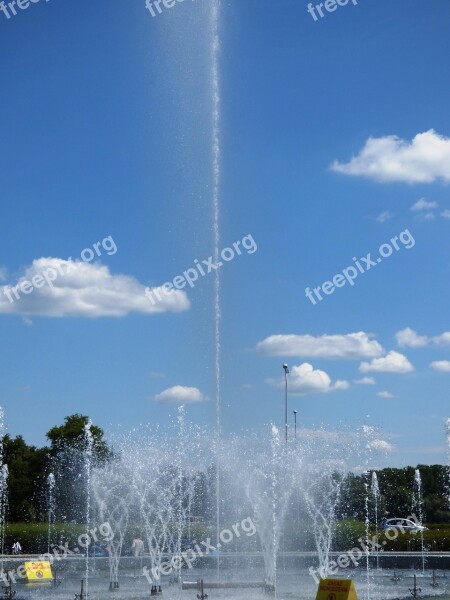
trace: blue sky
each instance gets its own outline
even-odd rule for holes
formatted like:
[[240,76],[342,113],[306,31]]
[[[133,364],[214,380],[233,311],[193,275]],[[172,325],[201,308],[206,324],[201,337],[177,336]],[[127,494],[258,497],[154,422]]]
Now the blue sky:
[[[448,314],[450,205],[449,38],[450,6],[447,0],[359,0],[313,21],[303,0],[223,0],[220,13],[221,167],[221,248],[251,235],[258,250],[237,257],[222,267],[222,422],[225,432],[283,422],[282,363],[290,365],[290,410],[297,409],[302,428],[378,426],[394,450],[379,459],[382,464],[432,463],[445,461],[444,422],[449,415],[450,343]],[[2,79],[1,159],[2,234],[0,238],[0,285],[11,287],[46,268],[66,268],[69,256],[76,262],[70,274],[58,275],[53,291],[47,284],[11,303],[0,293],[1,360],[0,395],[9,431],[40,445],[47,430],[73,412],[83,412],[106,429],[146,422],[168,424],[181,397],[189,402],[188,415],[195,423],[215,423],[213,273],[165,299],[155,309],[144,294],[145,286],[160,286],[212,254],[211,106],[209,4],[206,0],[180,3],[153,19],[142,0],[40,1],[8,19],[0,12],[0,48]],[[416,244],[399,251],[314,305],[305,295],[305,288],[316,288],[354,264],[353,257],[378,257],[378,248],[408,229]],[[108,253],[100,244],[97,260],[83,264],[81,252],[110,236],[117,251]]]

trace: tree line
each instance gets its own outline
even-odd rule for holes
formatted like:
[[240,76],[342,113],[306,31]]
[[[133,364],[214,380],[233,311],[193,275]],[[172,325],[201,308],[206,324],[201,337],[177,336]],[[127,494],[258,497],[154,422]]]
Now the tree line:
[[[63,473],[65,466],[68,478],[76,463],[76,455],[80,456],[85,447],[85,429],[89,421],[89,417],[79,414],[75,414],[67,417],[62,425],[51,428],[46,435],[49,445],[39,448],[27,444],[21,435],[14,437],[7,434],[2,439],[2,461],[8,468],[7,500],[6,505],[6,522],[11,523],[45,523],[48,518],[48,476],[56,468]],[[104,432],[99,426],[91,425],[91,432],[93,439],[93,451],[94,459],[97,463],[111,456],[111,452],[104,438]],[[63,508],[62,513],[67,513],[67,519],[71,520],[70,507],[74,504],[72,488],[64,502],[68,506]],[[62,464],[66,461],[67,465]]]
[[[12,437],[8,434],[3,437],[3,464],[8,465],[8,497],[6,519],[8,523],[45,523],[48,518],[48,477],[51,472],[58,471],[58,513],[56,520],[77,520],[73,508],[84,503],[77,501],[76,494],[84,494],[83,486],[73,485],[79,471],[82,452],[86,448],[85,430],[90,418],[78,413],[65,418],[64,423],[49,430],[46,435],[49,445],[39,448],[27,444],[21,435]],[[378,514],[380,519],[384,516],[407,516],[411,514],[412,506],[414,475],[417,467],[420,471],[423,488],[423,500],[424,522],[429,523],[450,523],[450,494],[449,467],[441,465],[420,465],[416,467],[388,468],[377,471],[380,493],[378,501]],[[372,511],[374,500],[370,493],[370,473],[358,475],[350,473],[343,478],[337,512],[338,519],[355,519],[364,521],[366,513],[366,498],[368,493]],[[104,430],[92,424],[93,457],[96,464],[112,459],[114,454],[104,437]],[[206,499],[208,483],[209,477],[200,478],[198,486],[206,489],[197,489],[197,515],[208,520],[208,503]]]
[[[423,514],[423,521],[429,524],[443,524],[450,523],[450,468],[442,465],[418,465],[417,467],[391,468],[386,468],[376,471],[380,490],[380,496],[378,500],[378,517],[406,517],[418,511],[417,498],[415,504],[413,499],[415,471],[419,470],[422,482],[423,500],[422,508]],[[368,494],[371,515],[374,509],[374,499],[371,486],[371,472],[360,475],[348,474],[345,478],[342,485],[342,492],[337,511],[340,518],[352,518],[364,521],[366,510],[365,500]]]

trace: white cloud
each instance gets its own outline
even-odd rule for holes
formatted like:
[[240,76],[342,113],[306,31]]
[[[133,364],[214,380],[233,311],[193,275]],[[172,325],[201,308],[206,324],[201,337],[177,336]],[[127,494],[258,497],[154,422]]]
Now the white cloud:
[[162,404],[190,404],[206,402],[208,399],[198,388],[177,385],[163,391],[155,396],[155,401]]
[[433,338],[433,342],[438,345],[450,345],[450,332],[444,332],[444,333],[440,335]]
[[424,347],[430,345],[445,346],[450,345],[450,332],[445,332],[437,336],[432,337],[419,335],[416,331],[408,327],[400,331],[395,334],[398,346],[415,348]]
[[339,390],[346,390],[350,388],[350,384],[345,380],[337,380],[332,388],[332,389]]
[[56,275],[51,288],[45,281],[41,288],[36,287],[27,295],[18,288],[19,300],[9,288],[9,294],[13,301],[9,301],[4,288],[0,292],[0,313],[53,317],[87,317],[92,318],[106,316],[121,317],[133,312],[147,314],[167,312],[180,312],[188,309],[190,305],[185,292],[176,289],[172,295],[161,293],[162,299],[154,305],[145,297],[145,287],[133,277],[121,274],[115,275],[111,274],[108,267],[97,263],[89,263],[78,261],[68,261],[56,258],[41,258],[33,261],[32,265],[25,269],[24,273],[18,280],[19,284],[45,274],[50,268]]
[[7,275],[8,275],[6,267],[0,267],[0,282],[6,282],[7,280]]
[[422,336],[418,335],[416,331],[408,327],[396,333],[395,336],[397,343],[400,347],[409,347],[414,348],[423,347],[427,345],[429,340],[428,340],[427,336]]
[[391,351],[384,357],[374,359],[369,363],[365,362],[361,363],[359,370],[362,372],[377,372],[400,373],[407,373],[413,371],[414,368],[407,358],[403,355],[395,351]]
[[389,220],[392,219],[393,215],[390,211],[389,212],[388,210],[381,213],[376,217],[376,221],[377,221],[380,223],[384,223]]
[[438,203],[435,201],[429,201],[424,198],[422,198],[410,207],[411,211],[415,212],[430,211],[438,208]]
[[[304,363],[300,365],[292,367],[289,378],[289,392],[295,394],[326,393],[336,390],[345,390],[349,388],[349,383],[343,380],[338,380],[333,384],[329,375],[325,372],[318,369],[314,369],[312,365],[308,363]],[[284,380],[279,382],[279,385],[283,385]]]
[[382,391],[377,393],[377,396],[384,399],[392,399],[396,397],[391,393],[387,391]]
[[368,447],[371,449],[388,453],[392,452],[394,450],[394,446],[388,442],[384,440],[378,439],[374,439],[368,443]]
[[450,219],[450,209],[445,209],[445,210],[441,212],[441,216],[445,218]]
[[375,379],[372,377],[364,377],[360,379],[355,381],[354,383],[356,384],[363,385],[375,385]]
[[440,135],[432,129],[418,134],[411,141],[405,140],[393,135],[377,138],[370,137],[358,155],[354,157],[347,163],[334,162],[331,167],[334,171],[353,176],[363,176],[381,182],[431,183],[441,178],[445,182],[450,182],[450,138]]
[[449,372],[450,374],[450,361],[443,360],[441,361],[433,361],[430,365],[430,367],[434,370],[438,372]]
[[383,352],[382,346],[369,335],[362,332],[341,335],[324,335],[316,337],[309,335],[273,335],[258,343],[256,349],[272,356],[286,356],[324,358],[347,359],[370,358],[380,356]]

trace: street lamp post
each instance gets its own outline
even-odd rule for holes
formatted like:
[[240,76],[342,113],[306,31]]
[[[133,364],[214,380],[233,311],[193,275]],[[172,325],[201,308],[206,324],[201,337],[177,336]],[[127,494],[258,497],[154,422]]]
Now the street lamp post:
[[296,439],[297,431],[297,410],[295,410],[293,411],[294,415],[294,427],[295,437]]
[[287,364],[283,364],[283,368],[285,373],[285,437],[286,445],[288,442],[288,381],[287,376],[289,373],[289,369]]

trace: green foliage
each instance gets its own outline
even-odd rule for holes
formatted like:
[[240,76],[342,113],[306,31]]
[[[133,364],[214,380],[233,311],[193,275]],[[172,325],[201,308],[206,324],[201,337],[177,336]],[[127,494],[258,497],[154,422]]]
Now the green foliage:
[[[12,524],[7,524],[5,534],[5,553],[10,553],[14,541],[18,540],[22,547],[22,553],[39,554],[46,553],[48,548],[48,525],[45,523],[16,523]],[[50,551],[59,544],[64,545],[67,541],[69,549],[76,548],[78,536],[86,531],[84,525],[68,524],[57,524],[52,526],[50,542]]]
[[[46,436],[51,443],[50,454],[54,456],[69,449],[83,451],[86,447],[85,431],[89,421],[89,417],[79,414],[75,414],[65,418],[64,425],[54,427],[47,432]],[[110,452],[108,447],[103,438],[104,434],[103,430],[99,426],[92,425],[90,429],[94,443],[94,452],[97,458],[101,460],[108,458]]]
[[352,473],[349,473],[342,483],[341,490],[341,498],[336,512],[338,519],[355,519],[364,520],[365,516],[365,506],[366,490],[363,478]]
[[[70,519],[75,517],[71,512],[71,506],[75,493],[73,489],[74,481],[71,471],[74,453],[80,454],[86,445],[84,431],[89,420],[87,416],[76,414],[66,418],[62,426],[54,427],[46,434],[51,443],[50,447],[38,448],[28,445],[22,436],[12,437],[8,434],[3,437],[3,461],[8,467],[8,504],[6,517],[7,523],[24,522],[29,523],[47,521],[47,487],[46,480],[51,468],[55,465],[59,465],[61,474],[58,488],[61,496],[58,500],[59,515]],[[102,428],[92,425],[91,430],[94,441],[94,460],[101,462],[112,456],[104,437]],[[81,486],[77,483],[77,493],[82,493]],[[65,461],[67,469],[63,469]]]
[[336,525],[333,544],[333,549],[339,551],[344,551],[361,545],[359,541],[361,539],[365,539],[366,531],[365,523],[357,520],[341,520]]
[[[422,539],[420,533],[400,533],[392,540],[393,532],[387,535],[383,532],[380,532],[379,539],[379,543],[383,545],[385,551],[420,551],[422,546]],[[450,528],[431,529],[423,534],[424,545],[427,550],[445,551],[449,551],[450,545]]]
[[48,449],[39,449],[27,445],[22,436],[11,438],[8,434],[3,437],[3,460],[8,466],[9,471],[8,486],[10,502],[9,501],[8,521],[36,521],[43,519],[42,504],[40,494],[45,479]]
[[[415,468],[411,467],[403,468],[388,468],[377,471],[379,485],[381,496],[378,502],[378,517],[380,521],[383,516],[390,517],[408,517],[412,512],[413,485]],[[448,498],[449,468],[441,465],[419,465],[423,489],[424,511],[423,520],[428,525],[434,523],[450,523],[450,508]],[[370,482],[371,476],[349,474],[344,480],[342,487],[341,499],[337,510],[338,519],[354,519],[365,520],[365,501],[366,495],[365,482]],[[375,521],[375,508],[373,498],[370,498],[369,506],[371,523]]]

